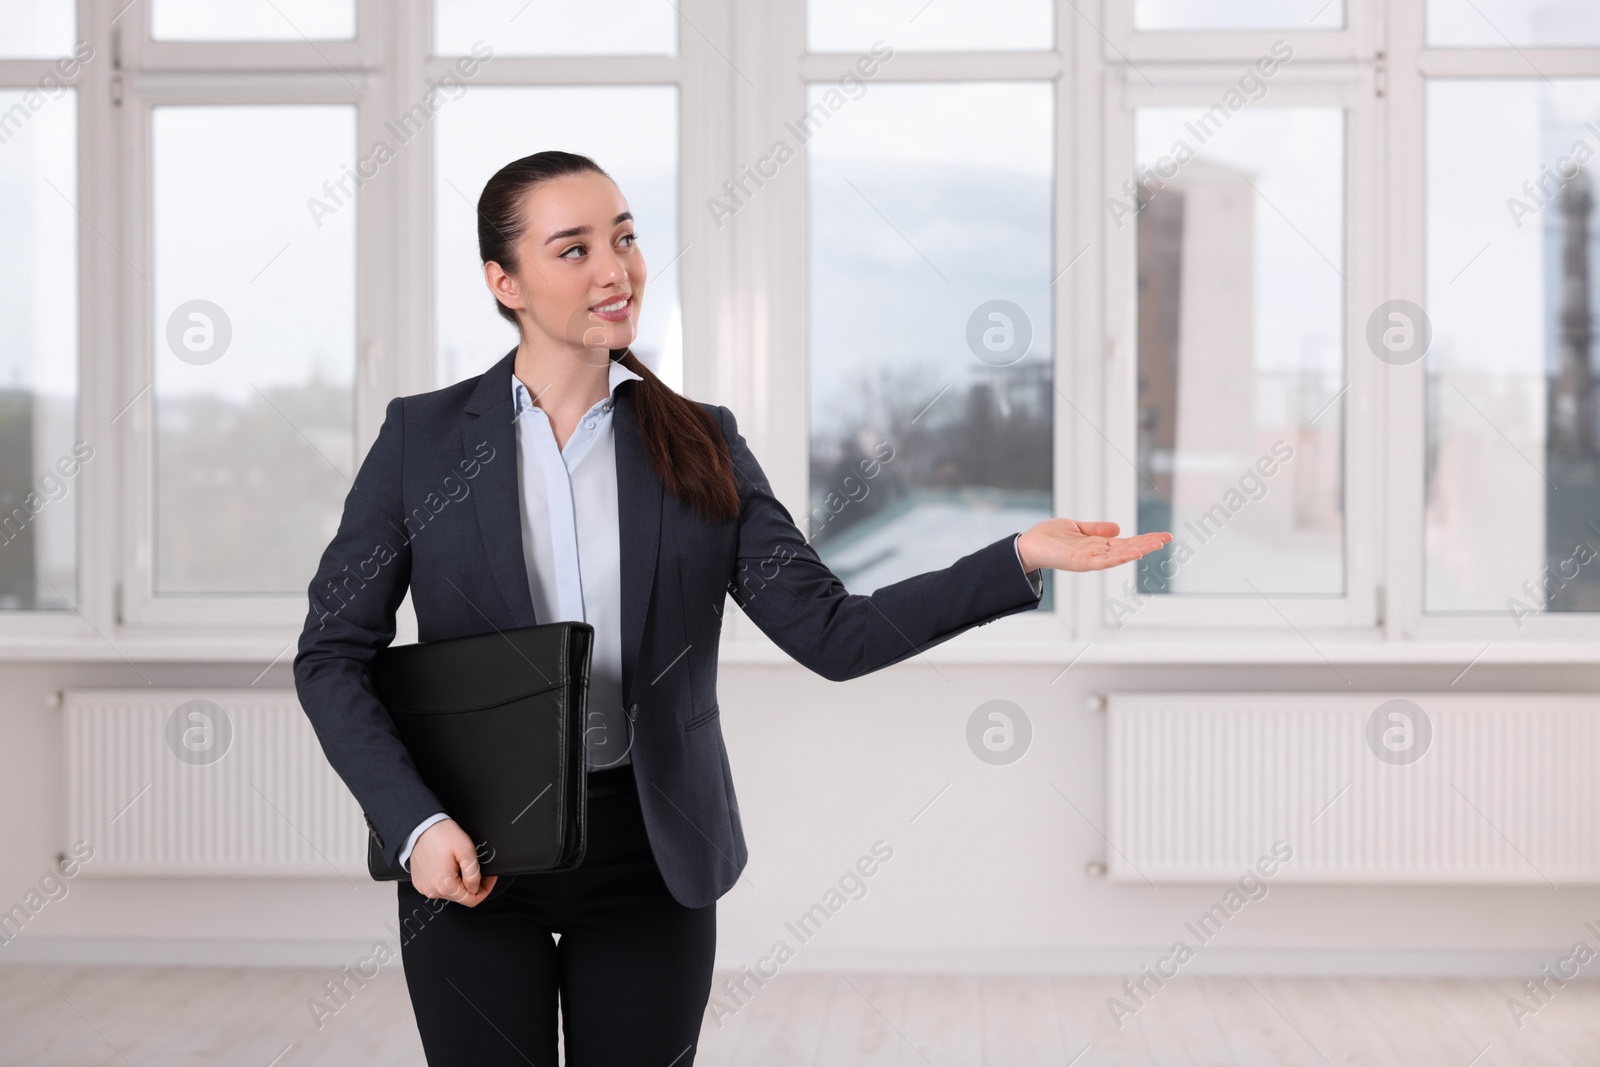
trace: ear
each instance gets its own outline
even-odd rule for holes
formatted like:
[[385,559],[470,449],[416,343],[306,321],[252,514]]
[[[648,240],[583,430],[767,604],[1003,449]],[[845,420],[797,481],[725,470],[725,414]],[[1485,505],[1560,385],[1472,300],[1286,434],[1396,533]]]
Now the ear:
[[491,261],[484,265],[486,284],[489,290],[501,304],[513,310],[525,310],[516,279],[501,268],[497,262]]

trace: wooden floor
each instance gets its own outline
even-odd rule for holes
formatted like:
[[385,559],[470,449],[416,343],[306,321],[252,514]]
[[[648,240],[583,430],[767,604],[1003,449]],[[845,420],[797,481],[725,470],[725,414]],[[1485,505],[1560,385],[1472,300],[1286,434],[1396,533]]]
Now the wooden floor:
[[[1161,1064],[1273,1065],[1388,1064],[1463,1067],[1600,1064],[1600,981],[1568,982],[1518,1028],[1505,1002],[1521,993],[1519,980],[1203,978],[1179,975],[1116,1026],[1106,1001],[1118,993],[1122,978],[779,974],[719,1023],[708,1009],[696,1065],[870,1065],[874,1067]],[[401,972],[384,971],[319,1028],[306,1004],[332,972],[321,970],[165,968],[0,965],[0,1065],[95,1067],[275,1067],[424,1064]]]

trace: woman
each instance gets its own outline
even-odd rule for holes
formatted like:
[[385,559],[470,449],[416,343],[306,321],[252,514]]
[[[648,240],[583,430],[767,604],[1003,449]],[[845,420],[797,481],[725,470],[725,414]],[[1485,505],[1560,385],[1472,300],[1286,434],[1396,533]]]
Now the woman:
[[[932,571],[863,595],[849,595],[816,555],[773,492],[727,408],[678,396],[631,353],[648,273],[625,198],[588,157],[550,151],[517,160],[493,175],[479,201],[479,241],[487,285],[500,313],[519,328],[520,344],[481,376],[432,392],[392,400],[310,589],[312,606],[294,664],[298,693],[331,762],[359,801],[388,860],[407,863],[411,881],[398,883],[404,971],[429,1064],[555,1064],[558,995],[569,1065],[691,1065],[711,984],[716,900],[735,883],[748,857],[715,701],[720,614],[727,595],[792,658],[840,682],[892,665],[975,626],[1038,606],[1043,567],[1089,572],[1132,561],[1172,539],[1166,532],[1119,539],[1117,524],[1050,519]],[[500,878],[480,874],[473,842],[422,781],[371,686],[368,665],[395,636],[394,613],[410,586],[421,642],[576,618],[596,626],[587,742],[590,828],[584,861],[574,871]]]

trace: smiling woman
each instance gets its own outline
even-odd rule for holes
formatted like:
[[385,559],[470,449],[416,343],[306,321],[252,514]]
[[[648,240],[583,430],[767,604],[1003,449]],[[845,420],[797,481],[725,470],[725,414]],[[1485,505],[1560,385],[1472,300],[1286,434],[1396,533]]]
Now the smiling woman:
[[[385,860],[407,871],[396,900],[402,917],[430,900],[448,900],[426,935],[401,947],[407,986],[429,1063],[555,1062],[558,996],[568,1064],[690,1063],[711,988],[717,900],[737,882],[749,857],[723,737],[715,680],[722,615],[727,596],[787,654],[822,677],[844,682],[905,660],[979,625],[1040,606],[1043,568],[1096,571],[1134,560],[1171,540],[1165,532],[1120,539],[1117,524],[1050,519],[995,539],[946,566],[884,586],[869,596],[848,593],[777,498],[727,407],[690,400],[663,384],[632,351],[649,275],[632,211],[617,184],[587,156],[551,150],[513,161],[489,178],[478,203],[477,230],[484,282],[500,315],[518,326],[519,343],[484,374],[429,393],[393,399],[312,586],[335,580],[395,528],[459,461],[468,441],[517,458],[483,466],[469,505],[442,510],[367,583],[374,588],[332,617],[308,618],[295,664],[298,694],[331,761],[367,813]],[[577,868],[544,874],[482,875],[471,829],[457,824],[422,778],[370,684],[372,656],[395,635],[394,612],[410,586],[422,642],[570,620],[594,627],[584,740],[588,784],[586,850]]]

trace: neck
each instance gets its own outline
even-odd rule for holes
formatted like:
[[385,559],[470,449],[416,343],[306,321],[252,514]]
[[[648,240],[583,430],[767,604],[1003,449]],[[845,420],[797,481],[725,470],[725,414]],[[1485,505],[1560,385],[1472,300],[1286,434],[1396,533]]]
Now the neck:
[[533,344],[525,337],[519,345],[512,371],[527,389],[533,403],[540,407],[556,425],[574,424],[587,410],[609,394],[610,351],[603,348],[597,349]]

